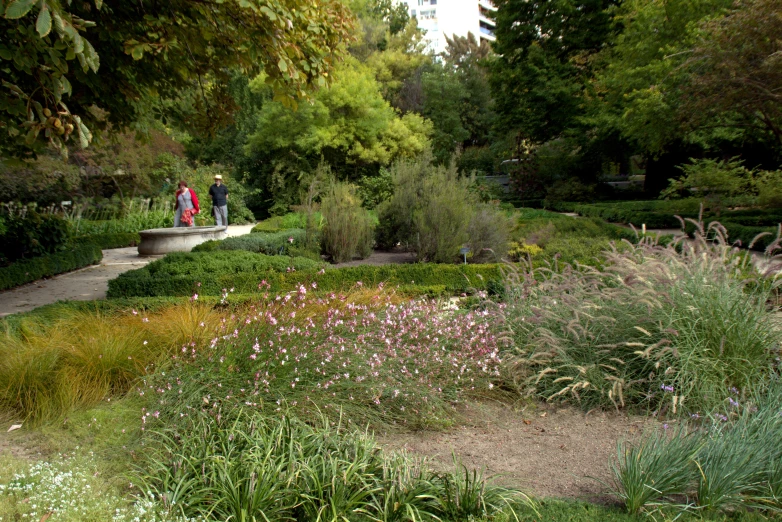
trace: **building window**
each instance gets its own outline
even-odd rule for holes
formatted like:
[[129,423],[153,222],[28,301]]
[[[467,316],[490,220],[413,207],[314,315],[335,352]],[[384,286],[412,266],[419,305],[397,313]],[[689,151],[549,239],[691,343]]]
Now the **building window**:
[[411,15],[412,17],[416,17],[416,10],[414,9],[411,10]]
[[430,0],[430,5],[435,5],[437,4],[437,0]]

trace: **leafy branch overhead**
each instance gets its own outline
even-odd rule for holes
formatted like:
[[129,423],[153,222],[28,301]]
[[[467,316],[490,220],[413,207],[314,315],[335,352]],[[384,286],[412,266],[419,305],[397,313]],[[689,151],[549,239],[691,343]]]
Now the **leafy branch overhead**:
[[[63,151],[65,143],[75,131],[83,148],[93,139],[90,130],[111,125],[122,128],[138,121],[157,98],[175,98],[179,90],[195,83],[204,94],[225,82],[232,69],[252,74],[263,72],[278,101],[293,106],[310,91],[327,85],[335,63],[340,59],[353,22],[346,6],[335,0],[308,2],[301,0],[175,0],[161,3],[148,0],[129,2],[96,0],[92,3],[50,0],[0,0],[0,31],[5,36],[0,44],[0,131],[3,135],[0,154],[21,157],[48,141]],[[81,67],[70,67],[75,59]]]

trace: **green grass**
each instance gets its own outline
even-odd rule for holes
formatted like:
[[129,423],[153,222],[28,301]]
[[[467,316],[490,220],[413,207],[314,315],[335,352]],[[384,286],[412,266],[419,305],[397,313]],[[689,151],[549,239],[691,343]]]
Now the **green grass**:
[[775,512],[782,512],[782,503],[779,496],[779,464],[782,460],[782,450],[776,442],[782,435],[782,417],[780,411],[782,396],[782,384],[776,379],[772,379],[768,392],[741,396],[736,390],[725,406],[703,420],[692,423],[682,423],[674,430],[649,433],[636,444],[619,443],[617,460],[613,468],[615,494],[623,501],[630,514],[661,505],[673,508],[682,502],[688,510],[706,513],[730,512],[749,507]]
[[508,522],[518,520],[518,522],[640,522],[644,521],[663,522],[762,522],[769,520],[768,515],[743,511],[729,514],[713,514],[709,515],[693,514],[683,514],[676,510],[662,511],[656,511],[641,515],[630,515],[615,507],[600,506],[583,502],[547,499],[541,501],[537,507],[538,513],[527,510],[516,510],[515,514],[505,513],[493,520]]

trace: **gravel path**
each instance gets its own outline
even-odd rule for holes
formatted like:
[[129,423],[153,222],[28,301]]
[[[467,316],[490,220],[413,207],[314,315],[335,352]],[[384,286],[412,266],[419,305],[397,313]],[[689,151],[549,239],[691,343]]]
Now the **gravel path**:
[[384,448],[405,451],[419,457],[425,457],[437,469],[452,469],[454,456],[470,469],[483,469],[486,475],[495,476],[498,483],[518,488],[534,495],[575,498],[603,503],[610,502],[603,484],[611,479],[610,465],[617,452],[617,442],[631,440],[657,425],[655,421],[645,417],[608,412],[596,411],[587,414],[574,408],[558,408],[540,403],[531,403],[519,410],[506,405],[486,403],[469,403],[462,406],[463,424],[443,432],[424,431],[378,434],[377,439]]
[[[142,267],[162,256],[139,257],[136,246],[116,249],[103,250],[103,258],[100,264],[41,280],[0,293],[0,317],[16,313],[26,312],[40,306],[63,300],[92,300],[105,299],[109,281],[124,272]],[[228,237],[248,234],[254,225],[228,226]]]

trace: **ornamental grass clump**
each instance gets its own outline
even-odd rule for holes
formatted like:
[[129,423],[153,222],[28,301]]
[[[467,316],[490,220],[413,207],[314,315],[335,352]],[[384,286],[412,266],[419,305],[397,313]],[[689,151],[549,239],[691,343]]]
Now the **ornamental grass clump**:
[[732,512],[744,508],[773,512],[782,511],[782,498],[780,494],[780,463],[782,459],[782,447],[777,443],[782,435],[782,385],[776,377],[764,393],[747,395],[736,389],[724,390],[723,405],[708,415],[692,414],[690,420],[670,429],[665,423],[663,429],[648,434],[635,444],[619,443],[617,458],[612,468],[614,494],[623,501],[629,512],[636,513],[652,506],[677,505],[687,510],[711,513],[722,511]]
[[235,321],[209,306],[192,302],[182,305],[165,307],[153,313],[131,310],[126,313],[108,314],[86,311],[68,313],[56,318],[36,317],[21,320],[17,327],[0,334],[0,407],[17,418],[37,422],[56,419],[66,414],[73,408],[94,405],[108,398],[123,396],[138,378],[167,364],[171,356],[183,346],[195,347],[205,345],[219,332],[233,328]]
[[525,505],[534,509],[532,501],[522,493],[487,484],[477,475],[469,477],[468,492],[462,491],[463,479],[456,473],[431,471],[424,462],[396,454],[385,454],[368,434],[318,416],[309,424],[284,412],[270,414],[248,407],[228,408],[202,405],[147,436],[148,451],[134,480],[146,499],[164,507],[170,513],[186,517],[203,517],[211,520],[280,521],[290,520],[333,521],[362,520],[389,521],[462,520],[490,516],[503,507]]
[[322,198],[321,209],[325,224],[322,229],[322,250],[337,263],[351,260],[355,258],[364,259],[371,255],[374,242],[373,234],[374,224],[368,211],[362,207],[362,201],[357,195],[355,186],[345,183],[333,182]]
[[603,267],[571,266],[530,269],[525,275],[510,274],[507,291],[508,303],[503,313],[513,348],[506,359],[518,390],[551,401],[574,401],[586,407],[640,407],[674,414],[684,411],[710,411],[723,400],[723,390],[732,387],[749,392],[762,389],[779,353],[780,332],[767,305],[777,285],[753,271],[749,253],[740,253],[729,245],[720,224],[713,223],[705,230],[701,225],[693,241],[680,240],[664,247],[646,238],[635,245],[627,244],[606,253]]

